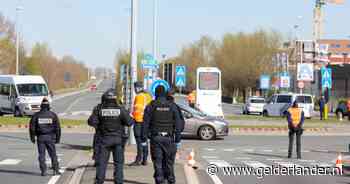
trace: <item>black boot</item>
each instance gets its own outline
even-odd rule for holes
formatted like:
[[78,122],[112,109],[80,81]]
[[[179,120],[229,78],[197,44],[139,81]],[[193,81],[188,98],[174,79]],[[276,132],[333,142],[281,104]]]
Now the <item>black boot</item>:
[[149,165],[148,164],[147,160],[143,160],[145,161],[142,161],[142,165],[145,166]]
[[135,161],[131,163],[127,166],[140,166],[141,164],[141,162],[139,161]]
[[53,171],[53,175],[61,175],[62,173],[58,170],[60,169],[57,169]]
[[46,171],[42,171],[41,174],[41,176],[47,176],[47,172]]

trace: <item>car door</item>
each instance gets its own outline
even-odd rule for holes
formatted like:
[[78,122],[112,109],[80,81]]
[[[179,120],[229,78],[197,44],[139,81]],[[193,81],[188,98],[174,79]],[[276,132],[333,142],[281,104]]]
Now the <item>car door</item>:
[[185,120],[185,127],[183,133],[186,134],[191,134],[195,131],[196,123],[196,119],[194,117],[191,113],[187,111],[182,109],[182,113]]
[[1,84],[1,90],[0,88],[1,98],[1,106],[2,110],[7,112],[11,111],[11,107],[10,92],[10,85],[8,84]]
[[273,95],[268,101],[266,105],[265,110],[267,110],[268,114],[268,115],[273,116],[274,112],[272,111],[274,111],[274,107],[276,99],[276,95]]
[[274,107],[274,112],[275,116],[279,116],[283,115],[284,112],[287,111],[289,106],[292,102],[292,95],[278,95],[277,99],[276,100],[276,105]]

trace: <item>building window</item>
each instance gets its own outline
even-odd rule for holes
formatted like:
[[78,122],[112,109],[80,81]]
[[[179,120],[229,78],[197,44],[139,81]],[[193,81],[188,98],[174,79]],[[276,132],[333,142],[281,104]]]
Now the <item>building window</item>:
[[347,48],[350,48],[350,44],[349,45],[348,43]]
[[337,45],[334,47],[339,48],[341,47],[340,44],[335,44]]

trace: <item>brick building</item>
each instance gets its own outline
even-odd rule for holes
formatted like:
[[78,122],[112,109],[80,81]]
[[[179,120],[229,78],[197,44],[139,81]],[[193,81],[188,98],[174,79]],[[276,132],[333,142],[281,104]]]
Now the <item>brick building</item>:
[[329,39],[325,39],[323,40],[319,40],[318,43],[321,44],[327,44],[328,46],[328,51],[329,53],[328,58],[329,60],[331,65],[346,64],[350,64],[350,40],[339,40]]

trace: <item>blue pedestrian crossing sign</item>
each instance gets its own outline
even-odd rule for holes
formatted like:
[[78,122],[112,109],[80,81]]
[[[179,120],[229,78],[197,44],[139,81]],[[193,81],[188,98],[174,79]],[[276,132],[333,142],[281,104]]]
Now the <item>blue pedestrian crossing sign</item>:
[[177,67],[176,65],[175,76],[175,85],[178,87],[185,87],[186,85],[186,67],[182,65],[178,65]]
[[170,86],[168,82],[164,80],[157,80],[153,82],[151,86],[151,89],[150,90],[153,96],[155,96],[155,89],[160,85],[162,85],[165,89],[167,92],[170,88]]
[[321,70],[321,78],[322,88],[330,88],[328,89],[332,88],[332,73],[331,68],[322,67]]

